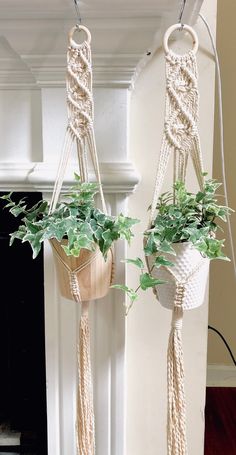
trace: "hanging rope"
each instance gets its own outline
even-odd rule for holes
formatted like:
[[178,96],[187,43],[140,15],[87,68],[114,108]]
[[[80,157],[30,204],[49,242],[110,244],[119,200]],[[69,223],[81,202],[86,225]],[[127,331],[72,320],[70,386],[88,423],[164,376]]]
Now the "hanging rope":
[[[178,180],[185,182],[189,156],[191,157],[198,183],[202,190],[204,182],[202,157],[197,123],[199,96],[197,82],[198,75],[197,70],[196,54],[198,47],[198,39],[194,30],[188,26],[180,23],[172,26],[166,31],[163,41],[166,61],[166,92],[164,129],[149,219],[148,229],[154,225],[156,209],[171,154],[173,158],[173,179],[174,183]],[[185,294],[189,288],[192,276],[197,273],[202,265],[202,260],[191,271],[189,275],[184,277],[182,271],[182,264],[180,264],[181,276],[177,276],[178,267],[164,268],[174,277],[175,289],[175,295],[172,307],[172,321],[169,339],[167,357],[168,405],[167,426],[167,439],[168,455],[187,455],[186,416],[186,409],[184,383],[184,364],[182,344],[182,324]],[[193,49],[183,55],[178,55],[169,49],[168,42],[170,35],[176,30],[187,30],[193,38]],[[147,262],[150,272],[151,268],[147,257]]]
[[[181,306],[175,304],[172,315],[172,325],[169,339],[167,357],[167,376],[168,394],[167,439],[168,455],[187,455],[186,425],[186,409],[184,383],[184,367],[182,343],[182,328],[183,310]],[[175,295],[178,299],[178,290]]]
[[182,331],[183,311],[185,304],[186,290],[191,288],[191,282],[193,278],[199,271],[206,261],[202,258],[197,265],[193,267],[189,274],[181,277],[176,272],[175,267],[171,268],[163,267],[173,278],[175,282],[175,298],[173,306],[171,329],[169,337],[167,357],[167,379],[168,401],[167,430],[167,439],[168,455],[187,455],[186,417],[186,405],[184,381],[184,361],[182,343]]
[[196,35],[192,28],[184,25],[184,29],[188,30],[194,35],[195,44],[194,49],[183,55],[178,55],[172,52],[168,46],[168,39],[170,35],[181,24],[177,24],[168,29],[164,38],[164,46],[166,53],[166,93],[165,112],[164,131],[157,170],[149,221],[149,228],[152,225],[158,200],[163,183],[171,153],[173,153],[174,161],[174,181],[178,180],[185,181],[187,164],[189,155],[191,156],[199,185],[202,189],[203,183],[203,169],[202,158],[199,135],[197,126],[198,114],[198,106],[199,96],[197,84],[197,65],[196,61],[197,39]]
[[81,315],[79,327],[79,339],[77,352],[78,368],[79,381],[77,407],[77,417],[76,421],[77,439],[77,451],[78,455],[95,455],[95,422],[93,400],[93,389],[90,354],[90,341],[89,318],[89,302],[82,302],[78,276],[79,272],[90,265],[96,259],[98,252],[92,255],[89,259],[84,261],[76,268],[71,270],[67,263],[62,258],[52,240],[51,244],[54,252],[57,258],[68,272],[71,292],[74,301],[81,304]]
[[77,417],[77,450],[79,455],[95,455],[95,422],[93,404],[93,396],[92,375],[91,371],[90,348],[89,311],[89,302],[83,302],[81,311],[82,311],[79,330],[78,357],[79,383]]
[[[72,28],[69,34],[69,44],[67,52],[67,67],[66,82],[67,100],[68,122],[60,162],[58,169],[49,210],[50,214],[56,209],[73,144],[76,143],[81,182],[88,182],[88,169],[87,150],[89,151],[99,189],[103,212],[107,213],[100,175],[93,123],[94,111],[92,81],[91,48],[90,49],[91,36],[89,30],[85,27],[81,25]],[[81,316],[79,329],[78,360],[79,380],[77,414],[77,449],[78,455],[95,455],[95,432],[93,398],[93,390],[90,355],[89,312],[89,302],[82,302],[78,274],[83,269],[95,261],[97,254],[93,254],[89,260],[82,261],[76,269],[72,270],[62,258],[62,252],[58,250],[52,240],[53,250],[57,258],[68,272],[71,294],[75,302],[81,303]],[[87,37],[81,44],[77,44],[73,39],[74,32],[79,29],[83,31]]]
[[[90,48],[91,36],[89,30],[85,27],[81,25],[72,28],[69,34],[69,44],[67,52],[67,67],[66,82],[67,100],[68,122],[61,158],[56,178],[49,210],[50,213],[55,210],[60,194],[69,158],[71,153],[73,142],[76,143],[81,181],[86,183],[88,180],[87,148],[89,151],[99,189],[103,210],[106,214],[106,206],[102,186],[96,147],[93,121],[94,115],[94,110],[92,82],[91,47]],[[77,44],[73,39],[73,33],[79,29],[86,33],[86,38],[81,44]]]

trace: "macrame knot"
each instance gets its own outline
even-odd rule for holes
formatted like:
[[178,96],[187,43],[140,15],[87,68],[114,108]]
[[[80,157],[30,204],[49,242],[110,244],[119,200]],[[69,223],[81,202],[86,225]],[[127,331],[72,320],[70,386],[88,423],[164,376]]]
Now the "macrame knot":
[[171,324],[173,329],[180,330],[182,329],[183,315],[183,311],[182,307],[176,306],[175,306],[173,311],[172,314],[172,322]]
[[185,293],[185,288],[184,284],[180,283],[177,283],[176,286],[176,290],[174,303],[174,307],[182,307],[183,305],[183,301]]
[[191,137],[195,137],[197,135],[198,131],[196,123],[191,123],[188,128],[187,130],[187,134],[191,136]]
[[81,302],[81,299],[79,285],[76,273],[71,272],[67,272],[69,273],[70,284],[71,292],[75,301],[80,302]]

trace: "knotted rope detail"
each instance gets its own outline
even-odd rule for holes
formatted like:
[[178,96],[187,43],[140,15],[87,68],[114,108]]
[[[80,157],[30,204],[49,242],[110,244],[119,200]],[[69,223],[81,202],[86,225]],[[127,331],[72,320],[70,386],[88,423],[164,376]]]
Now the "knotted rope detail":
[[165,113],[164,130],[161,147],[152,202],[148,228],[152,225],[160,192],[167,169],[168,164],[171,153],[173,153],[174,159],[174,181],[179,180],[184,181],[186,176],[186,171],[189,155],[191,155],[195,171],[201,189],[203,185],[203,170],[202,157],[197,123],[198,119],[198,109],[199,97],[197,83],[197,66],[195,53],[191,51],[184,55],[177,55],[170,51],[166,55],[166,92]]
[[72,272],[68,271],[70,283],[70,287],[73,298],[76,302],[81,302],[81,298],[79,285],[77,276],[76,272]]
[[183,284],[177,282],[176,289],[176,293],[172,317],[171,330],[169,338],[167,357],[167,375],[168,397],[167,439],[168,455],[187,455],[186,424],[186,408],[184,382],[184,368],[182,342],[182,337],[181,333],[183,316],[183,301],[185,288]]
[[[87,149],[89,150],[92,161],[101,199],[103,211],[106,213],[106,206],[102,186],[96,147],[94,128],[94,107],[92,81],[92,67],[90,42],[86,40],[78,46],[69,45],[67,51],[67,65],[66,84],[67,102],[68,120],[61,158],[57,174],[49,210],[50,213],[55,210],[59,197],[66,169],[72,148],[73,142],[76,142],[81,182],[88,182],[88,170]],[[84,26],[83,30],[88,30]]]
[[88,307],[84,309],[86,302],[82,302],[82,313],[80,321],[79,333],[78,354],[79,380],[77,420],[77,453],[80,455],[95,455],[95,423],[93,407],[93,392],[92,379],[90,355],[90,336],[88,312]]

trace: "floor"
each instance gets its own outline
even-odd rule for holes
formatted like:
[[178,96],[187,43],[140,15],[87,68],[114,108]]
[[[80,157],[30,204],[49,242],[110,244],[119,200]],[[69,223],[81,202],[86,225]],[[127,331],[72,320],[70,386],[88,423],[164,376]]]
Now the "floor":
[[236,387],[207,387],[206,398],[206,404],[205,417],[206,421],[205,434],[205,448],[204,455],[236,455]]

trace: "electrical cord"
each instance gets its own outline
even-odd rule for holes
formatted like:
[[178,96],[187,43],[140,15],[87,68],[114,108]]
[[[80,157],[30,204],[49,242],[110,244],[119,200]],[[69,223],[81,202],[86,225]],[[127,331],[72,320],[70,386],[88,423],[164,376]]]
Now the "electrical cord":
[[[203,15],[199,12],[199,16],[205,25],[209,35],[215,59],[216,66],[217,86],[218,94],[219,116],[220,143],[221,160],[222,168],[223,185],[224,189],[226,205],[229,207],[229,203],[227,186],[226,175],[225,155],[224,148],[224,133],[223,114],[222,91],[222,87],[221,74],[218,54],[215,43],[214,38],[209,25],[207,21]],[[235,280],[236,278],[236,261],[234,243],[232,231],[232,227],[229,215],[227,215],[228,227],[229,237],[232,257],[232,261],[234,270]]]
[[223,335],[220,332],[220,331],[213,327],[209,325],[208,324],[208,329],[213,331],[214,332],[218,334],[218,335],[221,339],[225,345],[228,351],[233,362],[234,366],[236,366],[236,360],[230,347]]
[[[228,192],[227,188],[226,173],[225,157],[224,148],[224,133],[223,114],[222,91],[222,87],[221,74],[218,54],[216,46],[211,29],[207,21],[203,15],[199,12],[199,16],[205,25],[209,35],[215,59],[216,67],[217,84],[218,96],[219,118],[220,140],[220,144],[221,160],[222,168],[223,184],[226,204],[229,208]],[[236,262],[234,245],[231,222],[228,214],[227,218],[230,243],[235,279],[236,279]],[[208,329],[216,333],[220,337],[228,351],[233,362],[234,366],[236,366],[236,360],[229,345],[224,337],[220,332],[220,331],[213,327],[208,324]]]

